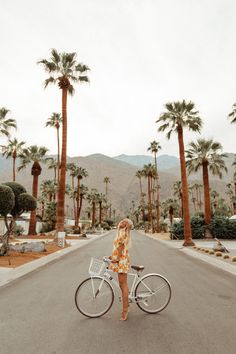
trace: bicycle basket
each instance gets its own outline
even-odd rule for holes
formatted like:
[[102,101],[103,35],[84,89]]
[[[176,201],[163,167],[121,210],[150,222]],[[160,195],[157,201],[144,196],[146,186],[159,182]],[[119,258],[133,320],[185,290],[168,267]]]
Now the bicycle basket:
[[89,269],[89,274],[92,276],[96,275],[100,275],[105,268],[106,267],[105,263],[101,260],[93,258],[91,258]]

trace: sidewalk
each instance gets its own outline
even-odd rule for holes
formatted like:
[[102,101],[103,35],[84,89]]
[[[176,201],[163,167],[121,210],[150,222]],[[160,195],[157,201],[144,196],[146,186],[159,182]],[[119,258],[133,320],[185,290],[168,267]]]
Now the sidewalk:
[[20,266],[16,268],[12,268],[0,267],[0,287],[5,285],[16,279],[25,275],[51,262],[64,256],[65,255],[70,253],[78,249],[107,235],[111,231],[108,231],[99,235],[87,235],[88,239],[78,240],[68,240],[69,243],[71,243],[71,246],[53,253],[49,255],[45,256],[33,261]]
[[[196,250],[191,247],[183,247],[183,240],[170,240],[166,237],[159,238],[158,235],[154,235],[141,232],[142,235],[146,236],[166,245],[166,246],[171,247],[177,249],[181,252],[185,253],[187,255],[195,258],[205,262],[223,270],[232,274],[236,276],[236,262],[230,262],[222,259],[222,258],[205,254],[202,253]],[[236,256],[236,240],[228,240],[226,241],[222,240],[223,245],[229,250],[231,256]],[[194,243],[199,247],[212,248],[216,242],[215,240],[204,240],[200,239],[198,240],[194,240]]]

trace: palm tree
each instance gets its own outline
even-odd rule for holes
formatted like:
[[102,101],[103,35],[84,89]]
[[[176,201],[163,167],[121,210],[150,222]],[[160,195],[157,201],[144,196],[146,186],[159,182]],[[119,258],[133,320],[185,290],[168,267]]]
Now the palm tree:
[[96,220],[96,205],[98,201],[99,197],[99,194],[97,190],[98,189],[92,188],[90,192],[89,194],[88,192],[87,198],[89,202],[92,206],[92,227],[94,227]]
[[53,180],[47,179],[48,180],[43,180],[41,183],[40,188],[42,195],[42,197],[46,198],[49,202],[51,202],[53,198],[55,201],[55,197],[57,186]]
[[80,202],[80,183],[82,179],[88,176],[88,173],[85,168],[79,167],[79,166],[75,169],[74,173],[77,179],[77,192],[76,199],[77,203],[76,208],[76,212],[75,225],[77,228],[79,220],[78,218],[78,214]]
[[231,123],[236,123],[236,103],[234,103],[232,107],[233,109],[231,113],[229,113],[228,118],[231,119]]
[[108,200],[108,184],[111,183],[110,180],[111,179],[107,176],[105,176],[103,180],[103,183],[105,183],[105,190],[106,202],[107,200],[105,208],[106,210],[106,222],[108,219],[108,204],[107,206]]
[[186,151],[186,159],[187,157],[186,165],[190,174],[197,171],[202,168],[203,177],[204,197],[204,218],[205,224],[209,224],[211,221],[211,209],[210,196],[209,175],[209,171],[214,175],[216,175],[222,178],[222,171],[228,172],[223,158],[228,156],[225,154],[219,154],[219,151],[222,150],[222,145],[218,142],[214,142],[213,139],[208,139],[208,140],[200,138],[196,142],[192,142],[188,145],[191,147]]
[[[20,156],[19,156],[21,160],[20,166],[18,168],[19,171],[23,169],[30,163],[32,163],[31,172],[32,177],[33,175],[32,193],[32,196],[36,198],[37,200],[38,192],[38,178],[41,173],[42,167],[41,169],[40,162],[44,162],[46,153],[49,151],[46,147],[39,147],[35,145],[34,145],[27,148],[24,148]],[[29,230],[28,235],[32,235],[36,234],[36,210],[32,211],[31,212]]]
[[4,146],[0,146],[2,147],[2,153],[7,159],[10,157],[12,158],[13,162],[13,181],[17,180],[16,179],[16,158],[21,154],[23,145],[26,143],[22,141],[20,143],[15,137],[13,140],[9,139],[8,141],[8,145]]
[[0,136],[4,136],[8,138],[9,138],[10,134],[11,127],[16,129],[17,127],[15,119],[9,118],[6,117],[10,111],[10,110],[7,109],[3,107],[1,108],[0,109]]
[[60,113],[55,113],[55,112],[51,114],[50,119],[49,117],[46,123],[46,127],[52,127],[56,128],[57,132],[57,176],[58,186],[59,184],[59,180],[60,174],[59,176],[60,164],[60,138],[59,133],[60,127],[62,123],[62,117]]
[[99,193],[98,197],[97,201],[98,199],[99,207],[99,223],[101,226],[102,222],[102,209],[103,209],[102,207],[103,203],[106,203],[106,198],[104,194],[103,193]]
[[232,164],[233,167],[234,165],[234,169],[235,168],[233,177],[234,181],[234,193],[236,197],[236,154],[234,157],[235,160]]
[[143,193],[142,184],[142,177],[145,177],[144,171],[143,170],[139,170],[137,171],[135,176],[139,179],[140,194],[140,198],[142,214],[143,221],[145,221],[145,213],[144,202],[144,198],[145,194]]
[[157,154],[160,149],[161,149],[161,145],[155,140],[151,142],[149,147],[148,147],[147,151],[151,151],[154,155],[155,166],[156,174],[154,181],[154,187],[156,190],[156,206],[155,204],[156,210],[156,231],[159,232],[160,232],[160,223],[159,221],[160,217],[159,204],[159,194],[158,179],[157,160]]
[[183,218],[183,199],[182,182],[180,181],[176,181],[175,183],[174,181],[173,188],[173,195],[177,197],[179,201],[179,217],[182,218]]
[[156,170],[154,165],[152,164],[146,164],[148,165],[144,165],[143,169],[145,177],[148,179],[148,221],[151,227],[153,233],[153,225],[152,206],[152,180],[156,173]]
[[183,195],[183,207],[184,229],[184,238],[185,240],[183,244],[185,246],[190,246],[194,245],[192,238],[192,234],[190,220],[189,202],[188,191],[187,176],[185,160],[184,143],[183,132],[184,128],[194,131],[200,132],[202,121],[198,114],[199,112],[195,110],[195,105],[191,101],[187,103],[184,99],[182,102],[178,102],[168,103],[165,106],[166,111],[162,113],[156,123],[162,123],[158,130],[159,131],[164,131],[168,130],[167,134],[167,138],[170,139],[172,132],[176,132],[178,135],[179,151],[181,172],[181,176]]
[[219,197],[219,193],[216,191],[214,190],[210,192],[210,196],[213,200],[212,202],[213,208],[212,208],[214,212],[215,212],[217,205],[217,199],[215,199]]
[[38,63],[43,65],[46,72],[50,74],[49,78],[45,79],[45,88],[50,84],[57,84],[62,91],[62,149],[61,153],[60,176],[58,195],[57,210],[57,231],[64,231],[64,220],[65,198],[66,170],[67,146],[67,98],[68,94],[73,94],[74,90],[73,83],[89,82],[88,76],[86,75],[89,69],[86,65],[76,62],[76,53],[58,53],[55,49],[51,49],[51,57],[49,60],[45,59],[40,60]]
[[84,186],[86,185],[81,184],[80,189],[80,196],[79,201],[80,199],[78,214],[78,220],[80,220],[80,218],[82,207],[83,199],[84,201],[86,194],[87,196],[88,191],[88,187]]

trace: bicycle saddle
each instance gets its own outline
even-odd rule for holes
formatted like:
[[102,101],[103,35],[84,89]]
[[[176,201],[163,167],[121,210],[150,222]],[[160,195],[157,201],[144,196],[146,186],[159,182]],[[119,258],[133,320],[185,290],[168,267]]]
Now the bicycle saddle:
[[143,271],[144,270],[144,266],[141,265],[141,266],[132,265],[131,268],[137,271]]

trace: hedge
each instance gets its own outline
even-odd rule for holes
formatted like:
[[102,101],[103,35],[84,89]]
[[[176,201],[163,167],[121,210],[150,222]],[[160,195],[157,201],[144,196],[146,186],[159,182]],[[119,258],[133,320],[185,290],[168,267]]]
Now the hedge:
[[[230,220],[229,218],[221,216],[217,216],[213,217],[211,223],[205,226],[203,218],[194,216],[191,219],[192,239],[200,239],[205,238],[205,232],[206,228],[209,229],[213,237],[224,239],[236,239],[236,220]],[[174,223],[171,229],[171,233],[179,239],[184,239],[184,230],[183,219],[179,223]]]

